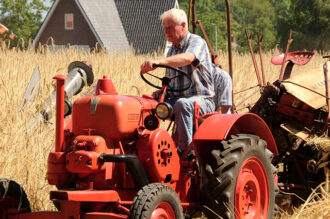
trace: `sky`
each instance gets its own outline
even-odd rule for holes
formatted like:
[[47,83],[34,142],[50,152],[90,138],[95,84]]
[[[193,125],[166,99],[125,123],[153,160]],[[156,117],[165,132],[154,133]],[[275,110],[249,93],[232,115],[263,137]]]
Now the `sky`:
[[[45,6],[46,6],[50,8],[52,4],[52,1],[50,0],[43,0]],[[41,19],[44,19],[48,12],[49,11],[47,11],[43,13],[43,18]]]

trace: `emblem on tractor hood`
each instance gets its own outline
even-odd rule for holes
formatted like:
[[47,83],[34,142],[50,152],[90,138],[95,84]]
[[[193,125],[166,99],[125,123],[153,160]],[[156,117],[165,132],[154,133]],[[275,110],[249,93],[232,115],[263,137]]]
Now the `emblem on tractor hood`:
[[97,107],[98,103],[100,100],[100,98],[98,97],[95,97],[91,98],[90,112],[93,116],[95,114]]

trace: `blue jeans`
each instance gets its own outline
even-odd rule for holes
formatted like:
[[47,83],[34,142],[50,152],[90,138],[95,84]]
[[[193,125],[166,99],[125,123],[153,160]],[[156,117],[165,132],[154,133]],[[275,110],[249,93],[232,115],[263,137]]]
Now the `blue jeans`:
[[182,152],[192,141],[193,133],[193,128],[194,108],[194,104],[195,100],[200,107],[200,114],[203,115],[203,114],[213,112],[215,108],[213,101],[209,98],[194,96],[195,97],[182,98],[167,100],[165,101],[172,105],[175,118],[176,125],[176,129],[173,135],[173,139],[175,143],[178,148],[178,150]]

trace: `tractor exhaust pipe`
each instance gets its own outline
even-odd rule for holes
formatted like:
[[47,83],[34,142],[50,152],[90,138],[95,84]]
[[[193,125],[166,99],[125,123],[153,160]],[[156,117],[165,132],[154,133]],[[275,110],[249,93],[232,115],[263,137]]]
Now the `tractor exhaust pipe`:
[[56,88],[56,114],[57,112],[56,119],[56,132],[55,137],[56,135],[55,144],[55,152],[62,152],[64,139],[64,90],[64,84],[68,77],[63,75],[57,75],[52,79],[56,79],[57,83]]
[[140,188],[141,188],[146,185],[149,184],[149,180],[145,171],[145,170],[140,161],[136,155],[117,155],[101,154],[99,157],[99,161],[102,162],[125,162],[129,170],[132,175],[134,180],[138,186]]
[[[68,68],[69,72],[68,76],[60,75],[55,76],[54,78],[57,82],[56,87],[52,94],[46,101],[47,105],[44,104],[45,110],[42,114],[45,120],[49,120],[51,116],[51,106],[54,105],[54,98],[56,105],[56,131],[55,148],[55,152],[63,152],[64,134],[64,130],[65,98],[69,98],[79,93],[87,82],[88,86],[93,83],[94,77],[92,70],[89,63],[87,62],[79,62],[75,61],[70,64]],[[89,66],[86,64],[87,63],[89,64]]]

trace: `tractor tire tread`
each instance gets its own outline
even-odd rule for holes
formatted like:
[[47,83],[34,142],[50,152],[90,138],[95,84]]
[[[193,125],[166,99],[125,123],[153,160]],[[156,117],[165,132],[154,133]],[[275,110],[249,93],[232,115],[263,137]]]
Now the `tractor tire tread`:
[[[208,180],[207,184],[214,198],[214,203],[216,204],[215,209],[217,213],[224,218],[234,218],[234,215],[232,215],[233,209],[228,210],[223,203],[225,202],[229,202],[235,198],[233,193],[231,192],[235,186],[236,179],[234,175],[237,170],[237,164],[241,162],[241,157],[244,152],[248,153],[252,151],[260,151],[257,153],[262,153],[265,158],[268,162],[269,175],[274,179],[275,175],[277,174],[277,170],[271,163],[273,156],[272,152],[267,149],[267,143],[257,136],[249,134],[240,134],[236,135],[231,135],[227,141],[221,141],[222,149],[215,149],[211,151],[212,159],[217,162],[210,162],[206,164],[206,176]],[[275,194],[278,190],[277,186],[272,184],[272,191],[269,192]],[[269,206],[272,207],[273,204]]]
[[[18,206],[14,207],[18,210],[18,212],[22,211],[23,212],[31,212],[30,204],[26,194],[23,188],[16,182],[12,180],[5,178],[0,178],[0,204],[1,206],[1,201],[6,197],[10,197],[16,200],[18,205]],[[0,211],[0,219],[1,217],[2,211],[1,213]]]
[[133,206],[132,204],[130,213],[131,212],[128,218],[131,219],[147,219],[148,217],[147,215],[151,212],[152,212],[154,207],[153,203],[158,201],[157,200],[160,196],[167,197],[171,197],[172,199],[171,201],[175,203],[174,207],[174,211],[178,216],[179,219],[183,218],[183,212],[180,200],[177,195],[175,191],[171,188],[161,183],[152,183],[145,186],[141,189],[139,191],[133,201]]

